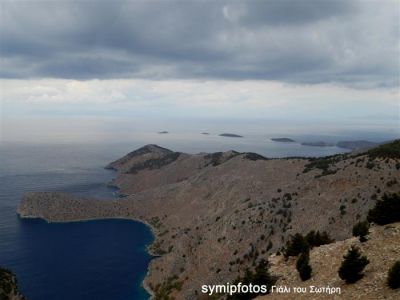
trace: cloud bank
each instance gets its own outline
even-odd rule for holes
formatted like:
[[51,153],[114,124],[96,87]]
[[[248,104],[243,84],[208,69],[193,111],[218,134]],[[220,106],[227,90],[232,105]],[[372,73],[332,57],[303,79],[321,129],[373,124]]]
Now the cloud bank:
[[303,84],[337,83],[358,88],[392,88],[399,85],[399,1],[356,1],[341,0],[329,1],[313,0],[291,1],[210,1],[137,1],[1,1],[0,52],[1,63],[0,78],[27,79],[54,78],[84,80],[95,79],[116,79],[127,78],[157,80],[174,79],[213,80],[264,80]]

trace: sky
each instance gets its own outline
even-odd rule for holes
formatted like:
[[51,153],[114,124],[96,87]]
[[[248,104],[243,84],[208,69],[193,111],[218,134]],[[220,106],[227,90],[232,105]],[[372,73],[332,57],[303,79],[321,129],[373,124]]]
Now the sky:
[[17,137],[26,138],[32,128],[41,132],[57,130],[66,124],[76,124],[73,130],[110,129],[116,123],[136,125],[151,130],[164,129],[173,123],[176,130],[188,128],[198,130],[218,124],[235,132],[235,124],[259,130],[270,124],[290,126],[294,129],[303,126],[323,132],[326,128],[385,132],[400,136],[400,52],[400,0],[312,0],[186,1],[142,0],[126,1],[38,1],[0,0],[0,64],[1,140]]

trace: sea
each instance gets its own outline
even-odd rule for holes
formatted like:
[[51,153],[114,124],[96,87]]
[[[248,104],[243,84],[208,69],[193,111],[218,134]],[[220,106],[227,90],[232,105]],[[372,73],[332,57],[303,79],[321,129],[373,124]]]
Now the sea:
[[305,156],[323,156],[348,151],[337,147],[319,147],[303,146],[298,143],[276,143],[265,137],[255,136],[246,136],[242,138],[221,137],[216,134],[161,134],[153,133],[137,138],[133,137],[122,141],[93,141],[63,142],[59,140],[55,143],[35,142],[1,142],[0,150],[0,265],[10,269],[16,274],[20,291],[30,300],[144,300],[150,297],[141,285],[152,257],[146,252],[146,248],[153,240],[152,234],[147,226],[139,222],[128,220],[104,220],[63,223],[48,223],[39,219],[20,219],[16,214],[17,205],[25,192],[36,191],[59,191],[104,199],[117,197],[116,190],[106,185],[116,175],[114,171],[103,169],[106,164],[139,147],[151,143],[177,151],[192,153],[234,150],[256,152],[268,157]]

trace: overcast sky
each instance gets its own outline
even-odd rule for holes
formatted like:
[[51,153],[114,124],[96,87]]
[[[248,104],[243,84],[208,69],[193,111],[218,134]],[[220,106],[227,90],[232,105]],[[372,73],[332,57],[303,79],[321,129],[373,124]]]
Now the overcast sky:
[[315,0],[237,1],[156,1],[152,0],[138,1],[1,1],[0,32],[0,75],[3,128],[8,121],[31,117],[85,115],[163,118],[178,118],[183,115],[195,118],[263,119],[324,120],[338,121],[354,119],[391,121],[392,130],[399,130],[399,71],[400,1]]

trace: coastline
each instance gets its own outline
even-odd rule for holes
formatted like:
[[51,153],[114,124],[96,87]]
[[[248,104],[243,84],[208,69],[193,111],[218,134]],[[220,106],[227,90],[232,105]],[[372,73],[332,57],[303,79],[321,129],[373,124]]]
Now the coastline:
[[[156,239],[157,235],[156,229],[150,223],[145,220],[141,219],[137,217],[123,217],[119,216],[107,217],[97,217],[79,218],[71,220],[51,220],[43,216],[38,217],[34,215],[21,215],[17,208],[17,216],[21,219],[39,219],[44,221],[49,224],[54,223],[70,223],[85,222],[105,220],[122,220],[135,221],[145,225],[151,233],[152,237],[152,241],[145,245],[146,252],[150,255],[151,258],[146,270],[145,275],[141,283],[141,285],[145,291],[149,294],[149,299],[151,299],[155,296],[153,292],[146,281],[150,271],[149,267],[151,262],[155,258],[160,257],[160,255],[157,255],[149,249]],[[113,176],[115,177],[108,183],[106,183],[107,187],[111,189],[115,189],[116,193],[116,199],[105,199],[101,201],[113,201],[118,200],[125,197],[120,192],[120,188],[115,184],[113,182],[117,176]],[[117,170],[113,169],[109,169],[116,174]]]

